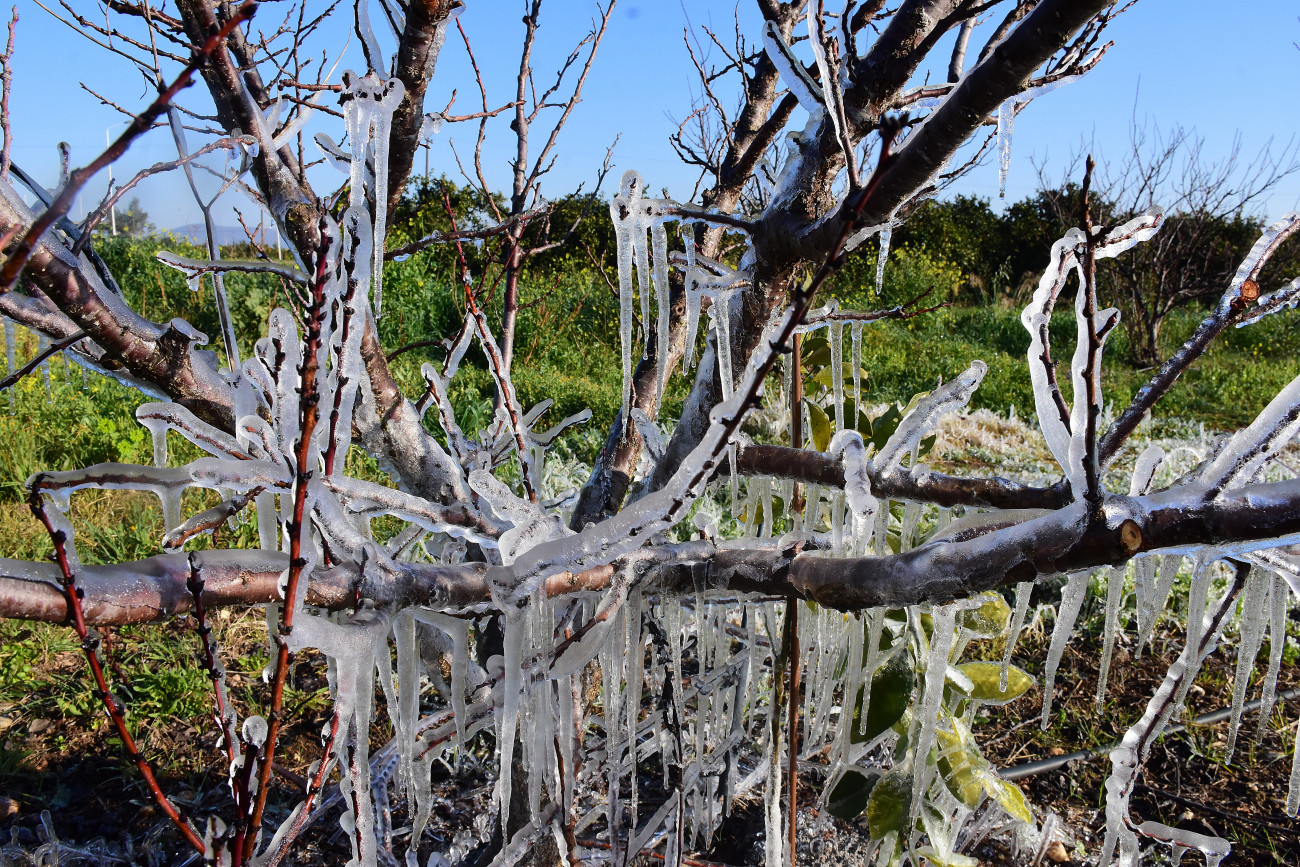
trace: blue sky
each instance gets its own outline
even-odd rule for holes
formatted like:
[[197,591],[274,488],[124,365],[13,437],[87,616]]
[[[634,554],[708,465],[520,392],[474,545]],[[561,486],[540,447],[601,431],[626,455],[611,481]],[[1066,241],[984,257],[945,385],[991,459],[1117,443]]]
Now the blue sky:
[[[1276,151],[1300,132],[1300,106],[1293,94],[1300,76],[1300,5],[1293,0],[1141,0],[1108,31],[1116,44],[1094,72],[1030,105],[1017,120],[1007,200],[1023,197],[1036,187],[1035,159],[1057,178],[1070,155],[1084,149],[1118,158],[1125,150],[1133,117],[1168,128],[1180,123],[1205,136],[1207,156],[1222,159],[1238,134],[1245,154],[1251,156],[1271,140]],[[558,160],[542,189],[557,196],[593,179],[608,146],[618,136],[610,189],[623,169],[638,168],[655,191],[664,186],[677,198],[688,197],[697,174],[676,159],[667,138],[689,111],[699,89],[682,40],[683,29],[708,27],[727,41],[733,30],[734,3],[708,0],[620,0],[583,97],[558,145]],[[86,163],[104,147],[106,129],[117,135],[123,117],[80,88],[81,81],[124,106],[142,108],[152,97],[143,80],[126,62],[91,45],[29,0],[21,0],[11,108],[15,161],[51,184],[57,175],[56,143],[69,141],[75,164]],[[511,99],[523,0],[470,0],[461,21],[471,39],[493,108]],[[549,0],[544,6],[535,66],[544,81],[589,25],[595,7],[586,0]],[[478,95],[459,34],[452,30],[425,107],[440,110],[456,88],[455,113],[477,110]],[[140,199],[156,225],[168,227],[196,221],[198,215],[180,175],[149,181],[140,187]],[[429,153],[431,172],[458,175],[449,142],[465,157],[473,150],[474,123],[443,127]],[[504,118],[490,122],[484,161],[490,184],[507,187],[513,144]],[[115,170],[119,180],[152,162],[175,158],[169,135],[157,130],[140,141]],[[953,189],[997,199],[997,168],[990,158]],[[1300,176],[1291,176],[1263,205],[1271,217],[1300,207]],[[278,4],[267,4],[258,15],[258,26],[273,30],[282,14]],[[741,0],[740,24],[753,40],[758,16]],[[363,65],[353,39],[338,70]],[[256,208],[236,192],[222,199],[250,215]],[[321,44],[342,45],[348,35],[341,23]],[[205,110],[200,84],[187,93],[187,104]],[[83,196],[83,210],[103,190],[103,181],[95,181]],[[317,185],[322,194],[338,183],[325,168]],[[339,139],[341,123],[326,117],[319,127]],[[233,223],[230,211],[221,207],[218,222]],[[949,42],[934,54],[945,64]]]

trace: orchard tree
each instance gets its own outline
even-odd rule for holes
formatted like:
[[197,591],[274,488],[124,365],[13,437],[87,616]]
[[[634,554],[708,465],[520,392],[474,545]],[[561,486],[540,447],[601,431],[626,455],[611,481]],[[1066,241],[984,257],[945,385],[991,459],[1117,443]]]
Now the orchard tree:
[[[1178,126],[1166,133],[1149,123],[1132,128],[1129,148],[1122,158],[1104,164],[1094,182],[1095,193],[1111,220],[1123,221],[1159,205],[1169,211],[1158,238],[1101,269],[1101,291],[1120,307],[1132,357],[1140,363],[1155,366],[1161,361],[1160,340],[1163,325],[1173,311],[1195,304],[1207,305],[1215,300],[1264,225],[1260,210],[1264,199],[1278,184],[1300,169],[1297,149],[1294,141],[1275,153],[1267,144],[1252,157],[1243,156],[1240,134],[1225,157],[1216,161],[1206,155],[1204,137]],[[1080,190],[1076,183],[1051,184],[1040,167],[1042,190],[1037,198],[1057,230],[1069,229],[1077,212]]]
[[[1157,207],[1110,225],[1088,206],[1089,170],[1075,227],[1059,239],[1024,315],[1038,422],[1062,476],[1051,486],[935,473],[919,460],[939,417],[966,405],[987,368],[978,361],[886,424],[861,424],[862,330],[881,320],[922,314],[925,302],[879,310],[842,310],[819,292],[854,249],[874,235],[884,263],[894,225],[992,149],[1005,170],[1018,108],[1103,61],[1105,28],[1119,10],[1105,0],[910,0],[845,4],[758,2],[762,33],[740,34],[724,68],[699,63],[705,103],[679,147],[706,179],[696,206],[651,197],[640,174],[625,171],[609,209],[616,233],[623,386],[620,408],[582,490],[560,497],[547,477],[547,448],[583,415],[544,428],[542,406],[521,406],[483,300],[520,266],[521,226],[544,210],[521,147],[510,211],[468,226],[453,212],[426,244],[498,243],[500,254],[475,273],[459,253],[456,292],[465,314],[416,393],[400,388],[378,339],[387,231],[423,142],[446,116],[425,106],[439,53],[453,28],[495,32],[491,5],[450,0],[361,2],[344,13],[367,68],[333,73],[319,11],[179,0],[175,8],[112,0],[106,16],[73,21],[157,82],[157,96],[104,153],[48,190],[13,165],[0,199],[0,311],[85,367],[141,389],[137,419],[154,434],[154,466],[106,464],[33,476],[30,507],[53,541],[54,561],[0,563],[0,615],[64,622],[80,636],[92,684],[129,755],[186,844],[219,864],[281,863],[337,773],[355,864],[389,863],[429,852],[430,763],[489,728],[496,743],[493,864],[513,864],[547,840],[564,863],[600,856],[618,863],[655,846],[672,865],[708,841],[739,795],[762,791],[770,867],[793,855],[798,757],[826,749],[834,772],[818,804],[865,804],[877,863],[958,863],[956,830],[984,803],[1032,822],[1023,794],[991,770],[970,730],[979,707],[1023,694],[1032,679],[1007,663],[959,663],[970,639],[1019,632],[1035,580],[1068,575],[1045,672],[1044,715],[1051,711],[1053,675],[1095,570],[1108,570],[1106,660],[1114,640],[1126,565],[1133,562],[1142,628],[1168,603],[1168,575],[1192,560],[1186,648],[1111,758],[1104,862],[1136,863],[1145,837],[1221,859],[1227,841],[1134,817],[1128,801],[1144,759],[1243,599],[1242,660],[1253,661],[1267,623],[1278,639],[1299,573],[1300,485],[1275,459],[1300,428],[1300,379],[1195,469],[1172,478],[1157,447],[1119,466],[1136,426],[1222,329],[1255,321],[1295,303],[1300,280],[1265,294],[1260,269],[1300,224],[1294,213],[1266,229],[1224,285],[1212,314],[1108,426],[1103,424],[1102,351],[1119,318],[1097,295],[1097,264],[1159,238],[1165,218]],[[132,310],[93,248],[92,228],[128,184],[79,225],[67,213],[84,184],[158,123],[175,136],[178,160],[147,171],[194,172],[214,150],[231,155],[224,183],[258,199],[291,247],[294,263],[190,259],[163,253],[163,262],[213,286],[223,332],[216,347],[184,320],[153,321]],[[131,734],[102,660],[98,627],[189,615],[203,641],[232,800],[224,814],[185,816],[172,803]],[[140,562],[84,566],[67,509],[77,491],[126,488],[157,493],[167,526],[157,555]],[[305,769],[302,798],[283,820],[269,821],[289,670],[311,648],[325,655],[334,703],[319,762]],[[267,607],[271,699],[262,714],[236,720],[207,618],[228,606]],[[249,357],[239,352],[222,273],[268,271],[293,284],[298,310],[275,309]],[[461,429],[448,391],[472,348],[482,353],[498,396],[494,421],[478,432]],[[826,397],[804,424],[803,335],[825,330]],[[1047,325],[1068,285],[1078,329],[1064,396]],[[255,549],[196,548],[196,540],[243,514],[256,519]],[[422,690],[425,643],[448,649],[450,675],[440,696]],[[944,84],[921,82],[923,64],[948,32],[957,34]],[[345,455],[357,446],[379,462],[389,484],[348,476]],[[395,738],[371,757],[377,679]],[[683,376],[690,392],[677,419],[659,417],[667,382]],[[406,852],[392,842],[390,795],[406,803],[411,827]],[[172,467],[167,442],[178,435],[206,456]],[[315,164],[307,123],[326,161],[347,173],[342,186]],[[550,99],[521,85],[515,120]],[[214,491],[205,510],[184,514],[182,491]],[[209,98],[182,109],[196,78]],[[1016,616],[993,590],[1016,587]],[[720,505],[737,519],[722,529],[709,516]],[[610,9],[597,6],[593,52]],[[586,686],[599,672],[599,714]],[[718,91],[736,84],[738,111]]]

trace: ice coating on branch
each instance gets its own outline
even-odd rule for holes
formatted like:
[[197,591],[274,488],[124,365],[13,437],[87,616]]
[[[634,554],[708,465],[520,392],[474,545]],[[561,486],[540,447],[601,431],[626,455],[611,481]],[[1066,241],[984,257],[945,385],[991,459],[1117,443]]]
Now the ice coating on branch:
[[[801,62],[795,57],[773,21],[767,21],[764,26],[763,41],[766,53],[776,67],[782,81],[796,97],[801,108],[819,120],[824,110],[822,100],[816,95],[822,88],[808,76]],[[813,14],[811,7],[808,14]]]
[[1300,302],[1300,277],[1297,277],[1274,292],[1260,297],[1256,305],[1237,323],[1236,327],[1240,328],[1258,321],[1268,315],[1282,310],[1295,308]]
[[1300,429],[1300,376],[1288,383],[1248,427],[1236,433],[1199,475],[1199,481],[1213,491],[1228,489],[1251,483],[1280,450],[1293,440]]
[[842,85],[832,73],[826,49],[820,38],[821,22],[821,9],[819,4],[810,3],[807,7],[806,17],[810,43],[812,47],[820,78],[821,104],[825,106],[832,123],[837,141],[843,141],[844,133],[841,125],[839,112],[832,108],[836,103],[837,89]]
[[1006,182],[1010,167],[1013,129],[1017,110],[1037,97],[1056,89],[1079,78],[1079,75],[1071,75],[1060,79],[1030,88],[1004,101],[998,109],[996,126],[999,173],[999,198],[1005,198]]
[[[1055,379],[1055,369],[1052,364],[1048,329],[1053,310],[1071,272],[1080,272],[1079,283],[1082,284],[1080,259],[1086,239],[1082,230],[1073,228],[1053,244],[1048,264],[1029,303],[1022,313],[1021,320],[1031,339],[1027,356],[1038,421],[1050,451],[1067,474],[1075,491],[1083,492],[1082,442],[1072,447],[1072,430],[1077,432],[1079,425],[1072,419],[1085,417],[1090,408],[1079,399],[1073,413],[1065,403]],[[1152,237],[1163,222],[1163,210],[1153,208],[1124,224],[1108,231],[1093,250],[1097,259],[1111,258]],[[1088,355],[1086,328],[1096,332],[1100,324],[1112,315],[1112,311],[1104,311],[1087,323],[1081,313],[1083,297],[1076,301],[1076,314],[1080,336],[1072,369],[1077,395],[1085,393],[1076,386],[1083,382]],[[1100,377],[1100,364],[1095,364],[1094,376]]]
[[1075,623],[1086,597],[1089,583],[1089,572],[1075,572],[1069,576],[1063,591],[1045,665],[1045,671],[1043,687],[1043,702],[1041,714],[1041,726],[1044,731],[1049,727],[1051,709],[1053,700],[1055,676],[1068,641],[1073,632]]
[[368,208],[373,215],[373,243],[370,266],[373,306],[376,316],[380,315],[382,308],[382,273],[388,197],[388,153],[392,114],[401,103],[405,88],[397,77],[381,80],[373,70],[361,77],[349,70],[343,73],[343,91],[340,97],[351,149],[350,170],[351,180],[349,206],[353,208]]
[[988,370],[986,362],[976,360],[964,371],[952,380],[940,386],[919,401],[913,410],[900,422],[897,430],[877,456],[875,463],[883,471],[899,466],[904,458],[908,456],[927,432],[933,428],[944,414],[964,408]]

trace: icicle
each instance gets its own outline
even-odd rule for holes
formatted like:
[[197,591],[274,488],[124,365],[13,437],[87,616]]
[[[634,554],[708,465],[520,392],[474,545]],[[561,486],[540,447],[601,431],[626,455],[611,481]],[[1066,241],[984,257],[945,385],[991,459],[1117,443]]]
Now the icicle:
[[279,549],[279,524],[276,506],[275,494],[269,491],[264,491],[257,496],[255,500],[257,514],[259,541],[260,548],[264,550],[275,551]]
[[616,228],[617,262],[619,285],[620,315],[620,344],[623,376],[621,418],[628,419],[632,375],[633,299],[634,290],[632,272],[636,245],[638,240],[635,235],[635,212],[639,210],[644,183],[638,172],[629,169],[622,177],[619,191],[610,204],[611,218]]
[[[6,366],[6,374],[11,375],[16,371],[15,322],[5,317],[3,321],[5,338]],[[11,386],[9,390],[10,415],[16,415],[16,405],[15,388]]]
[[1157,580],[1150,588],[1150,592],[1141,603],[1147,607],[1144,618],[1145,624],[1139,636],[1136,655],[1140,655],[1143,649],[1152,639],[1160,614],[1163,610],[1183,559],[1180,555],[1162,557],[1160,561]]
[[1234,752],[1249,681],[1261,643],[1266,622],[1264,609],[1272,577],[1262,570],[1253,569],[1242,593],[1242,608],[1236,670],[1233,689],[1230,726],[1225,753],[1225,763],[1230,763]]
[[731,291],[722,291],[716,295],[712,309],[712,316],[717,342],[717,356],[722,397],[723,401],[729,400],[734,390],[731,345]]
[[1012,139],[1016,111],[1019,106],[1026,104],[1036,97],[1077,79],[1079,75],[1072,75],[1047,84],[1037,86],[1004,101],[998,109],[996,134],[999,168],[999,198],[1005,198],[1006,183],[1011,161]]
[[1008,99],[1001,104],[998,110],[996,126],[999,173],[999,198],[1005,198],[1006,184],[1011,161],[1012,137],[1016,107],[1014,99]]
[[509,827],[512,793],[512,770],[520,701],[523,689],[522,646],[526,626],[523,617],[506,617],[500,618],[503,626],[504,666],[504,677],[501,686],[501,702],[498,707],[497,728],[498,735],[499,773],[496,788],[496,799],[500,817],[500,827]]
[[1073,632],[1074,626],[1087,594],[1089,579],[1088,572],[1077,572],[1070,575],[1063,591],[1046,662],[1043,690],[1043,700],[1041,726],[1043,730],[1047,730],[1053,700],[1054,682],[1058,666],[1068,641]]
[[1276,700],[1276,688],[1286,642],[1286,625],[1290,599],[1289,586],[1283,578],[1272,575],[1271,582],[1269,635],[1270,635],[1270,651],[1268,668],[1263,683],[1256,737],[1257,741],[1262,738]]
[[1295,818],[1300,810],[1300,723],[1297,723],[1296,743],[1293,748],[1293,764],[1289,781],[1286,816]]
[[[1154,616],[1154,597],[1156,581],[1156,559],[1153,555],[1137,558],[1134,562],[1134,587],[1136,599],[1136,612],[1137,630],[1139,635],[1147,633],[1147,621]],[[1139,657],[1143,648],[1139,643],[1134,656]]]
[[[853,396],[854,413],[862,412],[861,401],[861,348],[862,324],[854,322],[850,327],[852,350],[852,372],[854,385]],[[853,418],[851,426],[856,427],[858,418]]]
[[[644,682],[643,667],[644,659],[642,625],[642,595],[639,587],[630,593],[624,607],[624,648],[623,660],[626,688],[624,703],[626,714],[626,730],[629,735],[629,756],[632,767],[630,801],[630,814],[632,829],[636,827],[638,820],[638,741],[637,730]],[[617,757],[615,764],[621,764],[621,757]]]
[[663,222],[657,221],[652,225],[653,281],[658,307],[658,315],[656,349],[656,372],[659,385],[659,394],[663,395],[667,376],[667,358],[669,353],[668,346],[671,322],[671,301],[668,271],[667,235]]
[[[918,727],[913,750],[914,761],[910,815],[915,817],[920,809],[924,791],[922,785],[928,764],[926,760],[935,737],[934,732],[940,708],[949,665],[949,656],[956,638],[955,619],[959,604],[951,604],[932,609],[933,632],[927,657],[923,692],[915,723]],[[921,628],[918,622],[916,628],[919,633]]]
[[889,253],[892,236],[892,222],[886,222],[879,232],[879,247],[876,274],[876,294],[878,298],[883,292],[884,275]]
[[[1199,646],[1201,639],[1209,602],[1208,597],[1211,581],[1207,564],[1204,558],[1198,557],[1194,564],[1192,577],[1188,594],[1185,645],[1191,647]],[[1181,708],[1191,687],[1193,678],[1185,678],[1175,696],[1175,708]]]
[[[606,813],[613,862],[620,863],[620,838],[623,800],[620,796],[621,761],[624,735],[622,722],[621,697],[621,684],[624,648],[621,642],[607,641],[600,653],[600,663],[604,702],[603,716],[606,735],[607,800]],[[623,613],[620,609],[613,634],[618,635],[622,631]]]
[[[52,398],[52,390],[50,366],[48,359],[45,359],[39,364],[42,375],[47,398]],[[38,333],[37,355],[42,355],[49,349],[49,339],[42,333]]]
[[1006,690],[1006,679],[1011,667],[1011,654],[1015,649],[1015,642],[1021,635],[1021,629],[1024,624],[1024,618],[1030,609],[1030,598],[1034,593],[1034,581],[1023,581],[1015,587],[1015,611],[1011,618],[1011,630],[1006,635],[1006,655],[1002,656],[1002,671],[1001,684],[998,689]]
[[770,867],[784,867],[785,839],[781,798],[784,739],[778,729],[775,733],[775,743],[769,743],[765,754],[761,760],[768,768],[764,797],[765,841],[765,866]]
[[831,322],[829,328],[832,377],[832,384],[835,418],[835,431],[845,430],[844,408],[843,365],[843,322]]
[[[1100,662],[1095,703],[1098,713],[1102,710],[1114,646],[1117,636],[1119,611],[1123,593],[1125,567],[1112,567],[1108,573],[1103,648]],[[1005,674],[1002,688],[1005,689]]]

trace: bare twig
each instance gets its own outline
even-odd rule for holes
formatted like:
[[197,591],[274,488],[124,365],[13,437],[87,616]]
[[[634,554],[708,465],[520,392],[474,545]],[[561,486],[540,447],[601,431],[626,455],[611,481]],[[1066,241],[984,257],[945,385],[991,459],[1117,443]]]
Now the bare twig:
[[167,109],[175,95],[192,83],[194,74],[213,52],[220,49],[228,35],[252,16],[256,8],[256,0],[249,0],[233,12],[229,20],[195,52],[194,56],[183,71],[155,100],[146,110],[137,116],[115,142],[87,166],[73,170],[54,202],[37,218],[0,270],[0,294],[12,291],[24,266],[46,231],[67,213],[80,190],[91,177],[124,154],[136,138],[152,127],[153,123]]
[[12,137],[9,114],[9,100],[12,89],[12,57],[15,44],[15,32],[19,16],[16,4],[12,9],[12,15],[8,28],[8,39],[4,53],[0,57],[0,130],[3,134],[3,144],[0,148],[0,180],[7,180],[9,172]]
[[21,368],[0,381],[0,391],[10,388],[23,378],[38,368],[40,364],[44,362],[54,355],[78,342],[86,337],[85,333],[80,331],[75,334],[52,343],[48,348],[33,358]]
[[287,642],[292,633],[296,611],[300,603],[298,588],[309,575],[304,554],[304,542],[309,520],[306,510],[308,487],[314,474],[312,453],[314,432],[320,416],[318,387],[316,381],[325,307],[325,286],[329,279],[329,234],[323,218],[320,229],[322,242],[318,251],[311,306],[308,313],[299,390],[300,437],[296,446],[292,512],[287,528],[290,562],[281,612],[267,733],[258,779],[258,788],[250,822],[250,833],[243,846],[243,860],[251,859],[266,801],[280,729],[285,685],[292,657]]
[[104,670],[98,657],[99,637],[91,633],[83,616],[82,595],[77,586],[67,547],[70,540],[66,530],[57,526],[47,511],[42,476],[38,475],[31,483],[29,498],[29,506],[33,514],[46,528],[54,547],[54,559],[60,572],[62,593],[66,602],[66,620],[74,629],[81,641],[81,647],[96,683],[96,695],[103,704],[130,760],[137,768],[159,807],[180,832],[190,846],[200,853],[206,851],[203,842],[188,821],[163,793],[148,761],[141,753],[126,724],[124,707],[114,699]]

